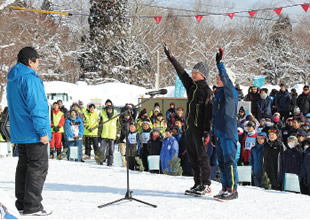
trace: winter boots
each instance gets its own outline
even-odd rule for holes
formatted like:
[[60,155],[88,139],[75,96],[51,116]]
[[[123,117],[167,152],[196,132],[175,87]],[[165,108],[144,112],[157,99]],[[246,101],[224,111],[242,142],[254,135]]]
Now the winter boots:
[[185,195],[192,195],[200,197],[205,196],[207,196],[211,194],[211,190],[210,186],[206,185],[200,185],[196,184],[188,190],[185,191]]

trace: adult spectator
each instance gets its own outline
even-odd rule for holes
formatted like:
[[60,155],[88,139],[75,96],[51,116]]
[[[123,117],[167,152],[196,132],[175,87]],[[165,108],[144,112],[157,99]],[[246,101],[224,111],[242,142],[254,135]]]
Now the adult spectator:
[[36,72],[39,64],[39,56],[36,50],[31,47],[25,47],[19,51],[17,63],[9,72],[7,78],[7,98],[10,121],[10,126],[11,142],[18,145],[19,158],[16,170],[15,179],[15,195],[17,199],[15,203],[16,208],[25,215],[40,216],[52,214],[44,209],[42,203],[42,193],[43,187],[48,171],[48,162],[47,145],[52,136],[49,117],[49,111],[48,102],[45,93],[43,84]]
[[297,103],[298,106],[303,114],[303,115],[307,115],[305,114],[310,113],[310,95],[309,86],[305,85],[303,89],[303,93],[302,94],[298,96]]
[[236,91],[237,89],[238,95],[238,100],[241,101],[244,99],[244,95],[240,87],[240,84],[236,84],[235,87]]
[[268,89],[266,88],[262,88],[264,89],[261,89],[260,97],[257,102],[258,114],[257,119],[260,121],[261,118],[264,118],[272,116],[271,105],[272,107],[272,101],[268,95]]
[[292,88],[290,94],[291,101],[290,103],[290,107],[289,111],[293,113],[295,108],[296,106],[297,108],[297,101],[298,95],[295,88]]
[[173,126],[173,118],[174,118],[176,114],[175,103],[173,102],[171,102],[169,106],[169,108],[166,113],[166,115],[167,127],[169,128]]
[[[258,88],[256,86],[252,86],[251,90],[249,88],[249,93],[244,100],[246,101],[250,101],[251,103],[251,111],[255,118],[257,118],[258,113],[257,104],[258,99],[259,101],[260,95],[258,92]],[[250,91],[252,90],[252,92]]]
[[290,101],[291,103],[290,95],[286,87],[285,83],[281,83],[280,86],[280,90],[275,99],[275,104],[277,108],[277,112],[279,112],[281,116],[281,120],[285,122],[288,117],[289,113]]

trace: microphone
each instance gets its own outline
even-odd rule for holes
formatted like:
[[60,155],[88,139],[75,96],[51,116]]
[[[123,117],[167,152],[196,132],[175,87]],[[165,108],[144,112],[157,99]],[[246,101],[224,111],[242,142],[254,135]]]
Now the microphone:
[[161,89],[157,91],[151,91],[147,93],[144,94],[148,95],[152,95],[150,96],[156,95],[160,95],[158,94],[163,95],[167,94],[168,90],[167,92],[167,89]]

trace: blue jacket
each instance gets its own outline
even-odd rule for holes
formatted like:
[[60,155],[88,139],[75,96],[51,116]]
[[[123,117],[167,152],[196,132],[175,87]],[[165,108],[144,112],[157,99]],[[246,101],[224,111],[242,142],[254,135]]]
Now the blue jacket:
[[264,154],[263,150],[264,148],[264,144],[261,145],[256,142],[256,144],[251,150],[250,156],[249,163],[252,167],[253,173],[256,176],[262,176],[263,172],[262,173],[263,167],[263,156]]
[[52,139],[49,114],[49,109],[43,83],[35,72],[35,71],[21,63],[17,63],[9,72],[7,78],[8,81],[7,86],[7,97],[9,114],[11,141],[13,143],[36,143],[40,142],[40,138],[48,135],[50,140]]
[[275,98],[275,102],[277,109],[278,112],[285,111],[289,111],[290,103],[291,102],[290,95],[288,91],[289,90],[285,90],[284,92],[280,90],[277,94],[277,96]]
[[235,88],[232,82],[227,75],[226,70],[222,62],[217,65],[219,72],[220,77],[224,85],[224,88],[218,88],[214,99],[212,115],[212,120],[213,118],[212,124],[213,132],[217,138],[218,137],[229,139],[238,140],[237,123],[236,116],[237,118],[238,93]]
[[167,169],[168,168],[170,173],[171,172],[172,172],[168,162],[172,160],[175,154],[177,158],[178,157],[179,147],[177,140],[173,136],[169,138],[167,138],[163,141],[162,148],[160,154],[161,167],[163,171]]
[[75,136],[72,130],[72,126],[76,126],[78,130],[78,135],[79,137],[83,137],[84,132],[84,128],[83,121],[80,117],[77,117],[76,120],[73,120],[67,119],[65,123],[65,130],[68,142],[69,140],[69,138],[73,138]]

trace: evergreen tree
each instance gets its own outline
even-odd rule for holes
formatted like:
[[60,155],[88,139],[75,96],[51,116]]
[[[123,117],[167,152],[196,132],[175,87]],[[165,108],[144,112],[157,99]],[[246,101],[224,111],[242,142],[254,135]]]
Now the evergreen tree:
[[175,154],[172,160],[168,161],[169,166],[171,169],[171,173],[168,168],[162,172],[165,173],[163,174],[174,176],[182,176],[183,171],[181,165],[180,160],[181,159],[177,157],[176,154]]
[[82,76],[89,84],[98,84],[104,82],[104,78],[113,78],[126,83],[135,84],[139,84],[139,75],[148,69],[149,62],[143,48],[136,38],[135,40],[132,32],[131,21],[128,17],[128,0],[90,0],[90,13],[89,22],[90,28],[89,37],[85,40],[88,50],[84,53],[80,59],[81,66],[84,72]]

